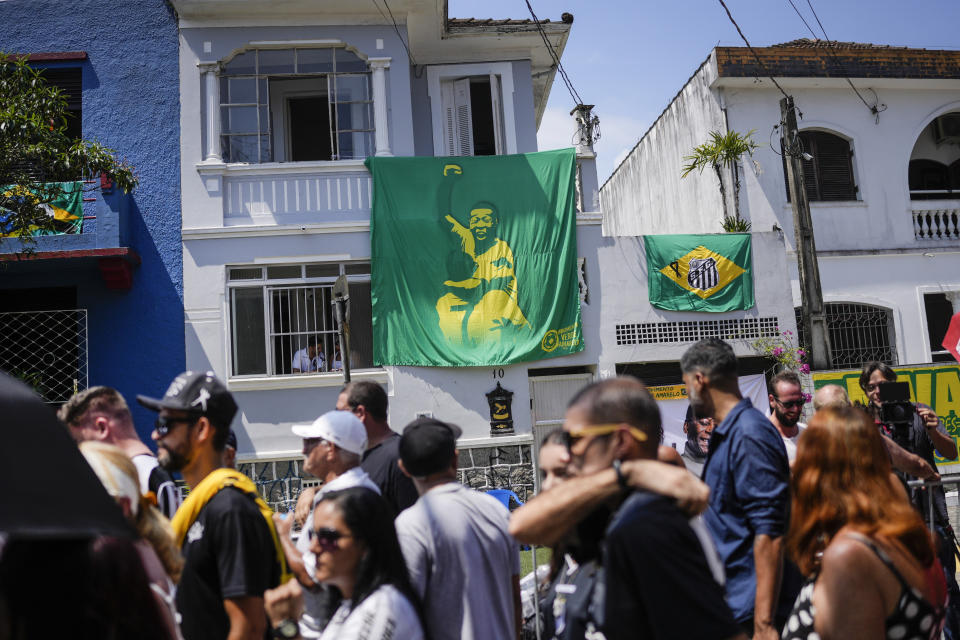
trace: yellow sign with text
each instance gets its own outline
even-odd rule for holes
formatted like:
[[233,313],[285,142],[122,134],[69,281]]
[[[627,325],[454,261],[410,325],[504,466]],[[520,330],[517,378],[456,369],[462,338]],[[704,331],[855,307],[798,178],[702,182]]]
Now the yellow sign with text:
[[655,400],[684,400],[688,398],[685,384],[677,384],[675,385],[653,386],[647,388]]
[[[940,419],[949,435],[956,441],[960,435],[960,366],[955,365],[934,365],[894,367],[899,382],[906,382],[910,385],[912,401],[931,406]],[[868,399],[859,384],[860,370],[817,372],[812,373],[815,390],[829,384],[837,384],[845,389],[853,402],[868,403]],[[945,460],[936,455],[936,461],[939,466],[960,464],[960,460]]]

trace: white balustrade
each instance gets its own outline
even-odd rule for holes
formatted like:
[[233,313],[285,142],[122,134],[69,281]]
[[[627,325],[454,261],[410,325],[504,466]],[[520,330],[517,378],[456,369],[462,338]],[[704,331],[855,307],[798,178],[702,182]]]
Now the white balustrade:
[[956,208],[912,209],[912,215],[915,238],[919,240],[955,240],[960,239],[960,207]]

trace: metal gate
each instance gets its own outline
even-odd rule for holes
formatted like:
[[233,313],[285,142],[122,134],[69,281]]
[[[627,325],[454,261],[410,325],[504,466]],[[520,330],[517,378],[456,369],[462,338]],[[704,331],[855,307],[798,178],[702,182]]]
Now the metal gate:
[[0,312],[0,369],[23,381],[34,389],[47,403],[58,404],[65,402],[76,392],[88,388],[87,310],[83,309],[71,310],[12,312]]
[[539,493],[540,476],[539,471],[539,450],[542,439],[550,432],[562,426],[567,405],[571,398],[583,387],[593,381],[593,374],[589,373],[533,377],[529,379],[530,389],[533,431],[534,490]]

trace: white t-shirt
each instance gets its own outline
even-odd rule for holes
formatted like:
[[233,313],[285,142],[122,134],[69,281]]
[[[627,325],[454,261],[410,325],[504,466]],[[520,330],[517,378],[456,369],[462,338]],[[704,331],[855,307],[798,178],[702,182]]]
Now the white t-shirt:
[[[313,503],[314,509],[324,494],[334,491],[360,486],[368,488],[380,494],[379,488],[362,468],[357,466],[343,473],[321,487],[315,495]],[[304,612],[301,627],[301,636],[308,639],[321,637],[315,630],[319,627],[314,617],[317,613],[315,608],[322,607],[325,599],[305,589],[304,594]],[[313,509],[296,542],[296,547],[301,554],[305,569],[312,578],[315,574],[316,568],[316,555],[309,550],[310,544],[307,530],[313,527]]]
[[425,623],[433,640],[459,639],[468,640],[483,640],[515,637],[513,581],[519,570],[518,546],[508,532],[509,511],[501,503],[492,497],[452,482],[431,489],[396,518],[396,529],[414,589],[424,604]]
[[326,365],[325,356],[322,352],[318,352],[317,356],[312,359],[311,364],[314,369],[311,370],[321,372],[326,370]]
[[334,615],[321,636],[321,640],[423,640],[424,636],[422,627],[415,610],[410,601],[391,585],[383,585],[365,599],[354,609],[350,612],[350,601],[344,601]]
[[299,350],[294,354],[292,362],[292,368],[297,369],[302,373],[310,372],[315,370],[312,360],[309,355],[307,347]]
[[797,450],[797,442],[800,436],[805,429],[807,425],[798,422],[797,424],[798,430],[795,436],[790,437],[784,436],[781,432],[781,436],[784,442],[789,461],[792,465],[795,459]]

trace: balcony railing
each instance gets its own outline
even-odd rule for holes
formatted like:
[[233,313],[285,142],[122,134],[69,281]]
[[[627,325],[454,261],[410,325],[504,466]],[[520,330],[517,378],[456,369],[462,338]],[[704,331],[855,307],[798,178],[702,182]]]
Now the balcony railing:
[[955,240],[960,239],[960,200],[928,200],[924,201],[913,201],[912,206],[912,216],[915,238],[922,241],[934,240]]
[[361,160],[284,163],[241,164],[199,164],[198,168],[203,176],[220,176],[222,193],[223,219],[225,225],[268,224],[294,224],[363,221],[369,219],[372,194],[372,179]]
[[17,238],[7,238],[0,240],[0,254],[22,253],[26,248],[36,253],[84,251],[102,249],[115,249],[128,246],[127,237],[127,219],[131,196],[115,188],[99,189],[101,180],[84,180],[83,216],[82,233],[76,233],[38,236],[27,246]]

